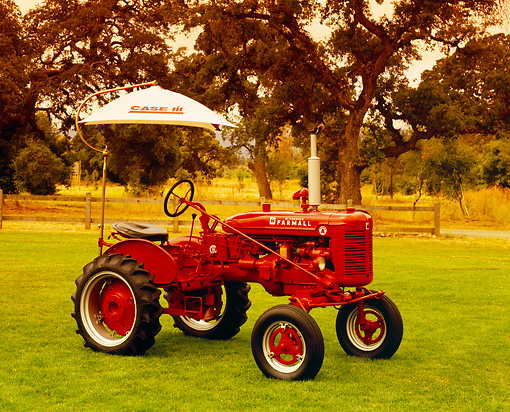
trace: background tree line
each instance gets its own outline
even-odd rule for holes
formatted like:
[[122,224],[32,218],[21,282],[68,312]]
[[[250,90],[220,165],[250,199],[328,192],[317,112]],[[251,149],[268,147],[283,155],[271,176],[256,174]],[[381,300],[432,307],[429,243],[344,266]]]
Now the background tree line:
[[[383,177],[394,176],[406,182],[391,186],[415,191],[436,190],[457,196],[473,181],[506,186],[507,165],[509,76],[508,37],[502,34],[488,35],[486,30],[502,20],[507,2],[500,0],[441,1],[437,0],[394,1],[392,13],[381,14],[379,5],[389,5],[388,1],[347,0],[305,1],[289,0],[197,1],[185,0],[48,0],[23,16],[12,0],[4,0],[0,6],[0,78],[3,85],[0,96],[0,185],[6,193],[22,189],[35,193],[51,193],[68,174],[65,169],[78,159],[90,174],[99,168],[100,160],[74,138],[73,121],[78,104],[89,94],[105,88],[156,80],[161,86],[190,96],[235,121],[240,126],[223,137],[231,144],[223,148],[209,131],[157,126],[87,126],[85,132],[92,140],[106,142],[110,150],[110,179],[142,190],[162,184],[177,173],[212,177],[221,166],[239,161],[236,150],[244,147],[249,167],[256,177],[261,196],[272,198],[270,182],[292,172],[278,166],[286,164],[279,157],[283,147],[298,146],[307,158],[310,130],[321,122],[326,126],[320,138],[324,195],[328,201],[361,200],[362,177],[382,188]],[[409,85],[405,72],[425,47],[440,46],[447,56],[423,75],[419,85]],[[470,155],[478,165],[478,179],[471,178],[473,167],[462,166]],[[195,45],[192,50],[177,47],[184,35]],[[318,23],[326,34],[317,38],[309,30]]]

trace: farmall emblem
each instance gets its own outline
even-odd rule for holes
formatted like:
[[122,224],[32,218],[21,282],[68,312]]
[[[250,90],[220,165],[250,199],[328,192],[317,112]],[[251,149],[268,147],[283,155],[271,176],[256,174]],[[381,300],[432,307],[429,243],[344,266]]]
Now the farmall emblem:
[[269,225],[273,226],[286,227],[312,227],[311,222],[302,218],[298,217],[279,217],[271,216],[269,219]]
[[319,233],[321,236],[325,236],[327,233],[327,227],[325,226],[320,226],[318,229]]

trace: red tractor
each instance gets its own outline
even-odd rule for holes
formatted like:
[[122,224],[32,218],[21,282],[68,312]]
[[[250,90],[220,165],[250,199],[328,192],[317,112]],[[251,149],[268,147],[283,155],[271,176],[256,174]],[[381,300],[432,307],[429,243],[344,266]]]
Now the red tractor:
[[[108,243],[100,239],[100,246],[108,247],[101,255],[84,267],[82,275],[77,278],[73,314],[86,346],[98,351],[129,355],[141,355],[155,343],[155,336],[161,328],[159,316],[169,313],[175,320],[175,325],[186,334],[211,339],[228,339],[237,334],[247,318],[249,282],[259,283],[272,296],[289,296],[289,304],[272,307],[262,314],[254,326],[251,339],[252,352],[259,369],[268,377],[299,380],[314,378],[321,368],[324,355],[324,343],[321,331],[309,312],[315,308],[335,307],[338,311],[336,319],[336,331],[339,342],[347,354],[372,358],[389,358],[398,350],[403,334],[402,318],[395,304],[381,291],[367,289],[373,278],[372,245],[372,219],[367,213],[349,208],[344,212],[322,212],[309,204],[307,188],[293,194],[302,201],[300,211],[272,211],[269,204],[264,204],[261,211],[237,214],[224,220],[208,213],[203,205],[194,201],[194,186],[190,180],[182,180],[173,185],[165,198],[164,211],[170,217],[180,216],[188,207],[194,208],[193,223],[198,216],[201,228],[199,235],[194,235],[194,223],[189,235],[169,239],[166,229],[153,225],[129,223],[113,224],[115,243]],[[169,307],[159,304],[162,290]]]

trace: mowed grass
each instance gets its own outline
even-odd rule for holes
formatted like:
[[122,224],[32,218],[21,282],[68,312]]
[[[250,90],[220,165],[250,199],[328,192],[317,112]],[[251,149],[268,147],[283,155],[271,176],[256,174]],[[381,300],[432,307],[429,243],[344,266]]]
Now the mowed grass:
[[162,316],[163,328],[156,338],[156,344],[142,358],[106,355],[84,348],[82,338],[75,333],[76,325],[71,315],[74,280],[81,272],[81,268],[97,254],[96,234],[72,233],[21,233],[0,231],[0,410],[5,411],[259,411],[510,411],[510,319],[508,315],[510,259],[510,242],[502,240],[476,240],[415,237],[394,237],[376,238],[374,243],[375,275],[371,288],[385,290],[398,306],[403,316],[404,338],[399,350],[390,360],[371,361],[347,356],[342,350],[335,335],[335,308],[315,309],[311,313],[320,325],[325,341],[325,361],[315,381],[287,382],[266,379],[258,369],[251,355],[250,336],[255,321],[265,309],[288,300],[269,296],[257,285],[252,285],[249,319],[237,336],[228,341],[210,341],[187,337],[174,328],[171,317]]

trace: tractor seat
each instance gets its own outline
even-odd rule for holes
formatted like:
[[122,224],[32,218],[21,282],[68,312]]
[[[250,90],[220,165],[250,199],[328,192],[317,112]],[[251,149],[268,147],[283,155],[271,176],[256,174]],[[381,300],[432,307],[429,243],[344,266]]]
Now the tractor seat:
[[156,225],[150,224],[137,223],[129,222],[121,222],[112,224],[113,229],[117,231],[120,235],[126,238],[139,238],[148,240],[153,242],[158,241],[164,242],[168,240],[168,234],[167,230],[162,227]]

